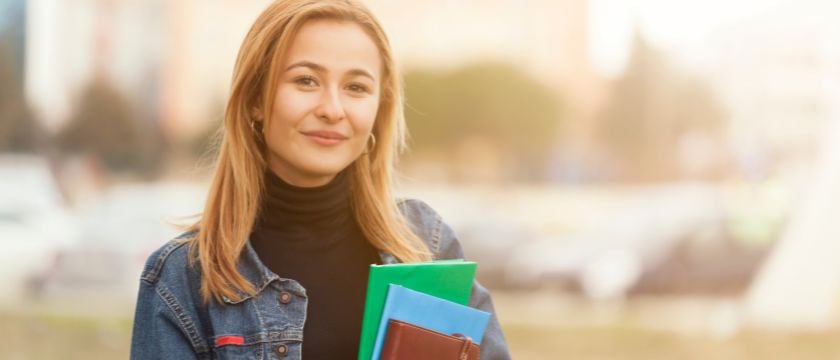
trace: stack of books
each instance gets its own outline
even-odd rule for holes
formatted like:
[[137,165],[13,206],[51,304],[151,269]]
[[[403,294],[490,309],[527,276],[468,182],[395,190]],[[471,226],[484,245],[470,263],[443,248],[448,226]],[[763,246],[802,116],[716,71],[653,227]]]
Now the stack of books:
[[478,359],[481,340],[490,318],[490,313],[467,306],[469,300],[476,269],[476,263],[459,260],[442,260],[425,263],[374,265],[370,268],[358,360],[421,359],[456,359],[469,360]]

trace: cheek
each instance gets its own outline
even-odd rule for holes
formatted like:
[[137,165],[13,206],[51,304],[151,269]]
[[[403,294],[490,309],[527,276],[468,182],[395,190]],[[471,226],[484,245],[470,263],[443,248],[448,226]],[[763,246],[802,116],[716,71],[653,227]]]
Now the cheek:
[[372,129],[377,116],[379,103],[376,99],[368,101],[361,101],[355,104],[350,108],[348,109],[351,113],[352,124],[356,133],[357,134],[366,136]]
[[270,126],[281,128],[292,126],[297,122],[304,117],[308,109],[311,105],[312,100],[307,98],[306,94],[281,87],[277,92],[275,96]]

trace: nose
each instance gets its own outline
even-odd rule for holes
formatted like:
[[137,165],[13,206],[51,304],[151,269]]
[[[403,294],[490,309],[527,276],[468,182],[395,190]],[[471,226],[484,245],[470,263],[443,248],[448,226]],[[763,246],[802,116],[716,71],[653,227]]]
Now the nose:
[[330,89],[323,92],[319,104],[315,111],[315,115],[319,118],[323,120],[331,123],[340,121],[346,116],[341,101],[339,93],[337,90]]

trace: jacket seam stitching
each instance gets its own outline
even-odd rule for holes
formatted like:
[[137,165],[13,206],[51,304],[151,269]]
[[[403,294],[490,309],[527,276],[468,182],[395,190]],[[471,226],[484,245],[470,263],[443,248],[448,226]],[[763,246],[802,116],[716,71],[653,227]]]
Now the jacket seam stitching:
[[264,320],[263,320],[261,312],[255,301],[251,301],[250,303],[246,303],[243,305],[252,305],[254,309],[254,312],[258,321],[260,328],[263,329],[265,328]]
[[208,351],[208,347],[200,337],[194,323],[172,293],[168,289],[163,286],[157,286],[155,290],[167,306],[174,314],[178,321],[178,324],[182,331],[187,335],[194,350],[198,353],[203,353]]
[[437,254],[438,258],[441,256],[440,251],[440,244],[442,229],[442,223],[443,225],[442,217],[435,213],[435,223],[434,230],[432,234],[432,241],[435,247],[434,251]]
[[171,243],[164,247],[160,254],[156,258],[154,266],[147,272],[143,275],[141,279],[149,283],[153,283],[157,280],[165,262],[170,254],[182,246],[187,243],[184,241],[179,241],[173,240]]

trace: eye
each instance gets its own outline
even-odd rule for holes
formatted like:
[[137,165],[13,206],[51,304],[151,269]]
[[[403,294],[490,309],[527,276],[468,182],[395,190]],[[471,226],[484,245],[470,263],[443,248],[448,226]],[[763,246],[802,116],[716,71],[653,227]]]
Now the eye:
[[348,85],[348,89],[353,92],[360,93],[365,93],[369,92],[369,89],[365,86],[361,84],[355,83]]
[[315,79],[311,76],[306,75],[308,76],[302,76],[295,79],[294,82],[299,85],[301,85],[305,87],[313,87],[317,85],[317,83]]

